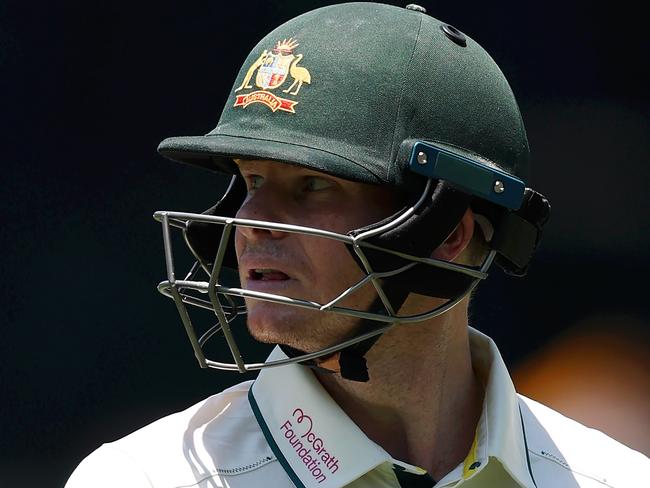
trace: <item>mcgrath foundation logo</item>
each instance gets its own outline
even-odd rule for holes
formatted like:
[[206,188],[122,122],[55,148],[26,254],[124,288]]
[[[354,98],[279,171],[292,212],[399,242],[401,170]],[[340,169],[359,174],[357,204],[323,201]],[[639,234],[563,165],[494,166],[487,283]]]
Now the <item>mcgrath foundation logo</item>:
[[281,426],[280,431],[283,435],[298,457],[305,466],[316,482],[321,483],[327,479],[327,475],[336,473],[339,468],[339,461],[327,448],[324,441],[315,431],[313,422],[310,416],[305,414],[302,409],[296,408],[292,414],[292,418],[284,422]]
[[294,38],[277,42],[276,46],[270,51],[265,49],[248,69],[241,84],[235,92],[254,88],[251,84],[254,78],[255,85],[262,89],[243,94],[237,95],[234,106],[245,108],[254,103],[262,103],[275,112],[279,110],[284,112],[295,113],[295,106],[299,101],[277,96],[269,90],[277,89],[284,85],[290,75],[293,81],[281,92],[296,97],[304,84],[311,84],[311,74],[305,67],[297,65],[303,60],[303,54],[294,54],[294,50],[300,45]]

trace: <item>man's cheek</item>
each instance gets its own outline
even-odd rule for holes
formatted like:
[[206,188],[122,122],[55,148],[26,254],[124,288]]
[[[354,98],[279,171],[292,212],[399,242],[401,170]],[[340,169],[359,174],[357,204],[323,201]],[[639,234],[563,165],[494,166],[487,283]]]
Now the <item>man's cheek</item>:
[[237,260],[238,260],[242,253],[244,245],[244,237],[241,233],[238,227],[235,230],[234,243]]

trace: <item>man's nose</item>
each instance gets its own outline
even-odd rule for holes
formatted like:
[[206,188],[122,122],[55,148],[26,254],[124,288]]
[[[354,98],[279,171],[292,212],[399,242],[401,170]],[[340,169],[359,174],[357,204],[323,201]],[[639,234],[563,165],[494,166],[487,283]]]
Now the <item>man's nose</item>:
[[[236,218],[243,219],[277,223],[286,223],[286,216],[283,211],[283,205],[281,197],[269,189],[262,188],[249,195],[236,213]],[[278,230],[244,226],[237,226],[237,231],[248,239],[259,239],[270,238],[277,239],[285,237],[287,233]]]

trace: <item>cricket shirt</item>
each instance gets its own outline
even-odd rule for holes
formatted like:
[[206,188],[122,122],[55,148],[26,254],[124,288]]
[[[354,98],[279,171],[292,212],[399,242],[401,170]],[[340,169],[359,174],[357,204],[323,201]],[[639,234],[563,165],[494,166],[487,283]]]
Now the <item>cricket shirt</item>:
[[[645,485],[650,463],[647,457],[532,400],[517,394],[496,345],[488,336],[470,328],[470,342],[474,370],[485,386],[485,397],[473,444],[462,462],[439,480],[432,479],[424,469],[394,458],[364,434],[329,395],[309,368],[295,364],[261,370],[257,380],[238,384],[183,411],[163,418],[117,441],[103,445],[82,461],[68,481],[67,488],[106,487],[137,488],[292,488],[423,488],[428,487],[501,488],[637,488]],[[270,359],[283,358],[283,352],[276,347]]]

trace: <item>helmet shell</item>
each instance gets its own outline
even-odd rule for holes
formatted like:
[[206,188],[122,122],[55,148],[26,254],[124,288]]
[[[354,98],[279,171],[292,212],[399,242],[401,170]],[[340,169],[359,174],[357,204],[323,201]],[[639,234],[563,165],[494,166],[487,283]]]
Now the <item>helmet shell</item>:
[[256,158],[289,162],[351,180],[370,183],[400,185],[404,183],[408,165],[404,141],[421,140],[442,145],[460,154],[500,168],[525,180],[528,172],[528,143],[520,112],[510,86],[496,63],[479,44],[450,26],[420,11],[366,2],[334,5],[311,11],[286,22],[264,37],[251,51],[235,80],[216,128],[206,135],[168,138],[159,145],[159,152],[168,158],[217,170],[236,172],[232,158]]

